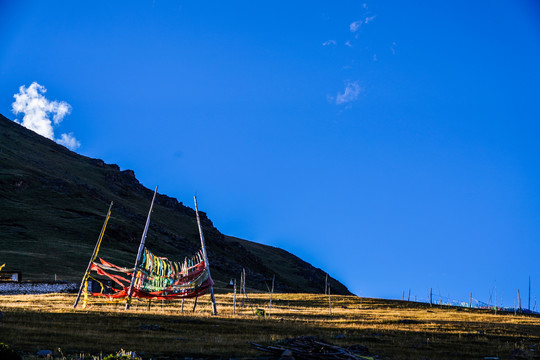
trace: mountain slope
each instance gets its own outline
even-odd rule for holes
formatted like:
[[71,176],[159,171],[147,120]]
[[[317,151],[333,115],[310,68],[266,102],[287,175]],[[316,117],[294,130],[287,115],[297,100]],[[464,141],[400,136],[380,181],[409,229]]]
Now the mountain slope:
[[[153,192],[140,184],[131,170],[121,171],[117,165],[106,164],[101,160],[79,155],[54,142],[35,133],[0,115],[0,264],[6,263],[6,270],[21,270],[25,279],[52,279],[55,273],[62,279],[75,281],[81,278],[102,225],[110,200],[115,202],[99,255],[118,265],[132,267],[135,257]],[[277,291],[323,292],[325,273],[284,250],[223,235],[213,225],[204,212],[200,212],[212,274],[218,286],[239,275],[242,268],[246,268],[248,286],[266,291],[266,284],[275,273]],[[157,195],[146,244],[155,254],[175,259],[180,259],[197,251],[200,245],[194,210],[163,194]],[[332,292],[338,294],[349,294],[348,288],[330,277]]]

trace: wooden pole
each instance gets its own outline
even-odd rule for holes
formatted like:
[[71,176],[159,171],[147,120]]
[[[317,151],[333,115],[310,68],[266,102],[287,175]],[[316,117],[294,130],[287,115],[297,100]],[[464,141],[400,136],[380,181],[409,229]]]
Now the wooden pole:
[[138,251],[130,284],[127,295],[125,311],[129,309],[134,285],[138,271],[138,267],[140,263],[141,256],[144,249],[145,242],[152,212],[153,206],[157,192],[158,187],[156,186],[150,207],[147,218],[144,230],[141,239],[140,245]]
[[83,289],[84,285],[88,279],[88,276],[90,272],[91,266],[93,262],[96,258],[98,253],[101,242],[103,238],[106,227],[111,214],[111,210],[114,203],[111,201],[108,211],[99,236],[86,270],[84,275],[82,279],[78,294],[74,303],[73,308],[76,308],[81,296]]
[[183,314],[184,308],[184,303],[185,299],[183,298],[182,297],[181,307],[181,311]]
[[147,311],[149,311],[151,306],[151,299],[148,299]]
[[521,306],[521,300],[519,288],[517,292],[518,294],[518,307],[521,312],[522,307]]
[[328,292],[329,308],[331,320],[333,319],[332,311],[331,300],[331,296],[330,285],[328,288]]
[[270,294],[269,309],[268,317],[272,316],[271,315],[272,299],[274,289],[275,273],[273,276],[272,282],[272,286]]
[[236,305],[236,296],[237,290],[236,283],[236,279],[234,279],[233,288],[233,315],[235,315]]
[[[243,272],[240,273],[240,277],[239,290],[240,296],[242,296],[242,292],[243,276]],[[242,297],[242,302],[240,307],[242,308],[243,306],[243,299]]]
[[242,298],[241,307],[243,310],[245,301],[246,294],[245,285],[246,279],[245,268],[243,268],[241,275],[241,281],[240,290],[242,294]]
[[325,295],[327,294],[328,290],[328,275],[326,272],[325,283]]
[[408,302],[410,302],[410,296],[411,290],[409,287],[408,296]]
[[531,308],[530,306],[531,294],[531,279],[529,275],[529,283],[528,300],[528,309],[530,312]]
[[496,281],[495,283],[495,307],[494,311],[495,309],[495,314],[497,314],[497,292]]
[[243,293],[246,294],[246,272],[244,267],[243,270]]
[[432,288],[430,288],[430,307],[432,307]]
[[472,292],[470,292],[470,300],[469,307],[472,308]]
[[[201,242],[201,244],[204,260],[207,268],[208,274],[209,279],[211,280],[210,267],[205,246],[205,242],[201,224],[198,209],[196,196],[194,196],[194,200],[196,213],[197,222],[199,230]],[[212,315],[217,315],[217,311],[215,299],[213,286],[210,286],[210,291],[211,299],[213,304]]]
[[192,312],[196,312],[195,311],[197,305],[197,301],[198,297],[195,297],[194,305],[193,308]]

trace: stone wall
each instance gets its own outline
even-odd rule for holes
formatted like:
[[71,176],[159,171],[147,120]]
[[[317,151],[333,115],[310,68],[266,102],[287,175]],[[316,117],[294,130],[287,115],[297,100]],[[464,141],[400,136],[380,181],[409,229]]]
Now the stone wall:
[[78,284],[74,283],[60,282],[0,282],[0,295],[29,294],[61,293],[74,292],[78,290]]

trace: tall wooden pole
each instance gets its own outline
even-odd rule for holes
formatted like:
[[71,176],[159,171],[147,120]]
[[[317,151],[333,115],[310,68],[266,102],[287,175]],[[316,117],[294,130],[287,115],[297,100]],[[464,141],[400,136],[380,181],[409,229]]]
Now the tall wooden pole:
[[331,300],[331,296],[330,285],[328,288],[328,296],[329,306],[331,321],[333,318],[332,311]]
[[236,307],[236,296],[237,292],[236,279],[234,279],[233,290],[234,288],[233,301],[233,315],[235,315]]
[[246,294],[246,272],[244,267],[243,270],[243,293]]
[[[200,220],[198,209],[196,196],[194,196],[194,199],[196,214],[197,221],[200,235],[201,243],[202,250],[205,263],[207,268],[209,278],[211,281],[210,267],[206,251],[204,237]],[[212,314],[217,316],[217,312],[215,299],[213,286],[210,286],[210,292],[211,298],[213,305],[213,309]]]
[[328,275],[326,272],[325,283],[325,295],[327,294],[328,290]]
[[497,294],[496,281],[495,284],[495,314],[497,314]]
[[269,309],[268,317],[270,318],[271,314],[272,300],[272,298],[274,289],[275,273],[273,276],[272,282],[272,286],[270,294]]
[[106,217],[96,244],[84,275],[82,279],[78,294],[74,303],[73,308],[77,308],[76,307],[80,299],[83,288],[88,278],[89,273],[93,262],[96,258],[98,253],[101,242],[103,238],[106,227],[111,214],[111,210],[114,203],[111,201]]
[[138,271],[138,267],[140,263],[141,256],[144,249],[145,241],[146,238],[154,203],[157,192],[158,186],[156,186],[147,218],[144,230],[141,239],[140,245],[138,251],[137,257],[135,263],[133,272],[132,277],[128,291],[126,305],[125,310],[129,310],[134,285]]
[[531,310],[530,303],[531,295],[530,297],[531,291],[531,280],[529,275],[529,285],[528,300],[528,308],[529,312]]
[[243,309],[244,308],[245,300],[246,296],[247,298],[246,289],[246,274],[245,269],[244,267],[241,274],[242,278],[242,282],[241,286],[242,298],[241,308]]

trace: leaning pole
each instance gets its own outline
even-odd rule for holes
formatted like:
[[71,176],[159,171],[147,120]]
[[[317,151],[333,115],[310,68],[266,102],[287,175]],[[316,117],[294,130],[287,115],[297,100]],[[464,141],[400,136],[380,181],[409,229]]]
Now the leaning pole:
[[[196,196],[194,196],[194,199],[196,214],[197,221],[200,235],[201,245],[202,250],[205,263],[208,270],[208,275],[211,281],[210,267],[207,256],[204,237],[201,225],[198,209]],[[217,316],[217,312],[215,298],[213,287],[214,286],[210,286],[210,292],[211,298],[213,305],[213,309],[212,314]]]
[[82,279],[78,294],[74,303],[73,308],[76,308],[81,296],[83,289],[84,285],[88,279],[88,276],[93,262],[96,258],[98,253],[101,242],[103,238],[106,227],[111,214],[111,209],[114,203],[111,201],[104,223],[96,244],[92,255],[84,275]]
[[127,295],[125,311],[129,309],[132,296],[133,292],[134,282],[135,284],[136,277],[140,263],[141,255],[144,249],[145,241],[149,225],[152,212],[153,206],[157,192],[158,186],[156,186],[147,218],[146,223],[141,239],[140,245],[138,251],[130,284]]

